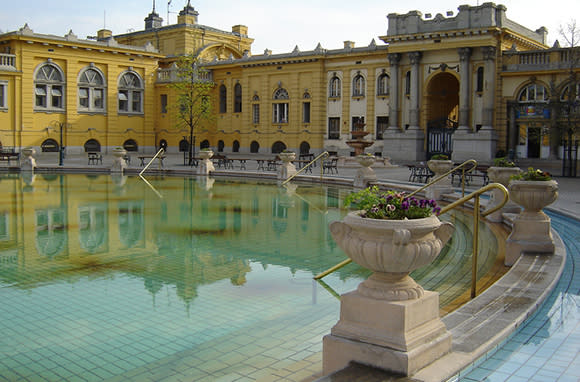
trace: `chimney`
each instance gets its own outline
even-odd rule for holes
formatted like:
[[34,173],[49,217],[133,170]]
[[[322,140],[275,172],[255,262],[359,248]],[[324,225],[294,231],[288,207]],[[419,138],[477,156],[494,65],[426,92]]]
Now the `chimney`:
[[348,41],[344,41],[344,49],[353,49],[355,46],[355,42],[351,41],[350,41],[346,40]]

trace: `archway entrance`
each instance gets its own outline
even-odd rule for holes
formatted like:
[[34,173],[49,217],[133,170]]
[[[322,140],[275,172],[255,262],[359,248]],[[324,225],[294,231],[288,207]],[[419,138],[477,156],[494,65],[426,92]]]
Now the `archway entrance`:
[[452,135],[458,124],[459,98],[459,82],[457,78],[450,73],[442,72],[433,77],[428,83],[426,95],[427,135],[427,158],[429,159],[432,155],[439,154],[443,154],[451,157],[453,147],[452,140]]

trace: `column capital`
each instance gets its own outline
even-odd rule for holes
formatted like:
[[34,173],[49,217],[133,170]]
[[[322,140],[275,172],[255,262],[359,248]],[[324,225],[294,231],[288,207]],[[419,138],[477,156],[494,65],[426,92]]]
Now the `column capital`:
[[399,64],[401,59],[401,54],[399,53],[389,53],[388,55],[388,59],[391,66],[395,66]]
[[418,51],[414,51],[416,52],[412,52],[408,53],[408,56],[410,60],[412,65],[418,65],[422,56],[422,53]]
[[485,60],[487,60],[492,61],[496,59],[496,48],[492,46],[488,46],[486,47],[482,47],[482,51],[484,59]]
[[460,61],[468,61],[472,53],[472,49],[468,47],[458,48],[458,52],[460,59]]

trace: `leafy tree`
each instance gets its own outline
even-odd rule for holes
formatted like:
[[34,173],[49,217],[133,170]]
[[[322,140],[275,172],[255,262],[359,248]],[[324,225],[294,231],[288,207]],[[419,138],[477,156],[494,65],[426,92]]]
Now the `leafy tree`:
[[188,153],[189,165],[193,164],[193,159],[195,155],[194,131],[196,127],[200,127],[205,122],[209,122],[213,118],[211,95],[214,85],[208,71],[201,66],[198,59],[195,55],[192,54],[180,57],[176,64],[177,74],[177,80],[171,83],[170,87],[175,90],[177,101],[175,105],[180,127],[184,125],[189,128],[189,143]]

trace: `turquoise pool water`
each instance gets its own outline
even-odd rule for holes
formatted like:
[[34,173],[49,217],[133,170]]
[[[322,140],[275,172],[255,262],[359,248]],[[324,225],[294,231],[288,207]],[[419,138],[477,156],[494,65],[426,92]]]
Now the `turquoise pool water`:
[[[335,295],[354,289],[369,273],[353,264],[325,278],[324,285],[314,282],[311,277],[346,258],[330,237],[327,224],[343,216],[339,207],[350,190],[320,185],[301,185],[283,189],[273,184],[229,179],[149,178],[151,186],[138,178],[74,175],[37,175],[31,180],[7,175],[0,179],[0,288],[0,380],[14,381],[181,380],[198,381],[233,380],[300,380],[321,370],[322,338],[338,320],[339,302]],[[470,246],[469,218],[458,215],[443,218],[453,220],[459,232],[433,265],[414,272],[414,278],[428,289],[440,291],[442,303],[451,302],[469,287],[470,261],[464,250]],[[497,249],[492,232],[483,226],[481,235],[486,243],[479,260],[481,273],[492,267]]]

